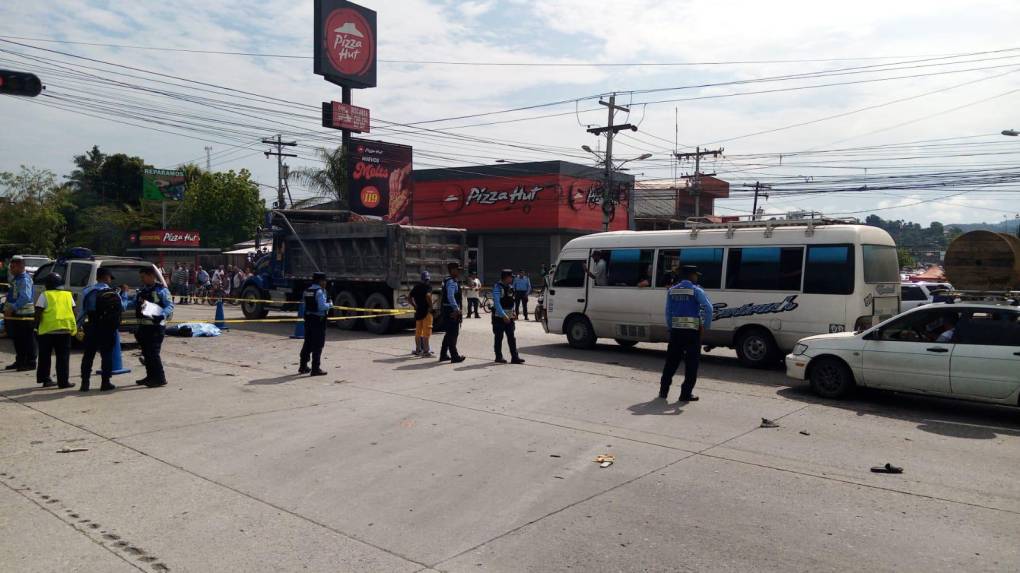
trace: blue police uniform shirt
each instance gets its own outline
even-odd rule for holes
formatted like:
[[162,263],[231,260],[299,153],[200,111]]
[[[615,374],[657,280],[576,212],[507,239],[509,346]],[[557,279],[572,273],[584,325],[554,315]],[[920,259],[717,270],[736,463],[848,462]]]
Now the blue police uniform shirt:
[[137,308],[138,304],[138,298],[143,292],[150,291],[154,292],[156,296],[156,304],[160,306],[162,310],[162,315],[165,322],[171,319],[175,307],[172,301],[172,297],[169,290],[163,285],[157,283],[150,287],[142,287],[136,295],[133,305],[129,304],[127,308]]
[[512,283],[514,290],[517,291],[531,292],[532,288],[531,282],[529,277],[525,276],[526,277],[515,277]]
[[15,315],[34,315],[35,310],[32,299],[33,289],[33,282],[31,277],[27,273],[23,273],[14,277],[12,283],[12,292],[9,296],[8,304],[12,306]]
[[714,309],[703,289],[688,280],[683,280],[668,289],[665,308],[665,321],[667,328],[673,328],[673,318],[699,318],[703,327],[707,329],[711,326]]
[[445,291],[443,304],[449,306],[455,311],[459,311],[460,309],[456,299],[456,294],[459,289],[456,280],[449,277],[445,281]]
[[506,309],[502,307],[500,300],[503,295],[504,284],[502,282],[498,282],[493,288],[492,294],[493,302],[493,311],[497,317],[502,318],[507,317]]
[[317,308],[311,309],[305,308],[306,315],[310,315],[322,317],[326,316],[331,305],[327,298],[325,291],[318,285],[313,285],[308,289],[317,291],[315,293]]
[[[88,287],[83,290],[81,297],[82,304],[79,307],[77,322],[80,328],[81,327],[88,313],[96,311],[96,300],[99,296],[89,296],[96,293],[112,289],[110,285],[101,282]],[[126,310],[129,304],[126,294],[120,293],[122,307]]]

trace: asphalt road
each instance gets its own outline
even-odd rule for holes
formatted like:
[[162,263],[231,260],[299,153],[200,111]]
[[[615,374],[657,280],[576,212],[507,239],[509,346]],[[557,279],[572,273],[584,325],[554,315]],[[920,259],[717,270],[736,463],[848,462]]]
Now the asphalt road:
[[[214,339],[168,339],[163,352],[171,385],[157,390],[133,386],[141,370],[129,347],[124,360],[136,371],[114,379],[122,388],[110,394],[37,388],[32,373],[0,373],[0,568],[4,571],[606,571],[1016,571],[1020,564],[1020,410],[893,394],[866,393],[846,402],[821,401],[777,371],[741,369],[731,352],[715,351],[704,358],[697,403],[677,406],[675,385],[669,404],[654,401],[664,354],[660,344],[625,350],[609,342],[592,351],[576,351],[532,322],[518,326],[525,366],[494,365],[488,320],[467,320],[460,347],[470,360],[456,366],[410,357],[411,333],[383,337],[330,329],[325,361],[328,377],[295,376],[299,342],[288,339],[292,325],[244,325]],[[181,307],[177,318],[211,318],[210,307]],[[872,474],[868,468],[888,462],[905,467],[903,475]],[[11,344],[0,340],[0,362],[12,361]],[[601,453],[616,456],[608,469],[592,461]],[[778,421],[780,428],[759,428],[762,417]]]

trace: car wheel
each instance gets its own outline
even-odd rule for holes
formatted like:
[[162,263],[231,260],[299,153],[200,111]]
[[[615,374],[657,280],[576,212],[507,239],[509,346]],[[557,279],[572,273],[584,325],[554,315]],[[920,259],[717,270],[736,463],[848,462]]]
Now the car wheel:
[[584,317],[576,317],[569,320],[565,330],[570,347],[581,349],[590,349],[595,347],[597,339],[592,326],[588,319]]
[[745,365],[754,368],[768,368],[777,362],[779,353],[778,348],[771,334],[766,330],[759,328],[753,328],[744,331],[739,335],[735,345],[738,358]]
[[[336,306],[355,308],[360,306],[356,296],[353,292],[344,290],[338,293],[333,301]],[[330,323],[343,330],[355,330],[362,326],[362,319],[348,319],[331,321]],[[358,311],[352,311],[335,309],[331,309],[330,314],[335,317],[350,316],[354,316],[358,315]]]
[[615,342],[619,345],[624,348],[632,348],[639,342],[637,341],[631,340],[615,339]]
[[821,397],[831,399],[837,399],[845,397],[851,393],[855,386],[855,382],[852,373],[845,363],[835,358],[822,357],[812,364],[808,376],[812,390]]

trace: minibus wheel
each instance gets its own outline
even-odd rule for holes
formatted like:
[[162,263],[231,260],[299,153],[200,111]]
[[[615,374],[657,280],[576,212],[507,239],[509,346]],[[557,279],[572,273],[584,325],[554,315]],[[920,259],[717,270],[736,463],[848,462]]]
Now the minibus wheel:
[[778,358],[779,353],[778,348],[772,336],[767,330],[760,328],[749,328],[740,332],[735,343],[735,347],[738,358],[744,365],[754,368],[766,368],[774,365]]
[[588,319],[582,316],[570,318],[564,330],[567,336],[568,342],[571,347],[581,349],[591,349],[595,347],[596,343],[596,338],[593,328]]

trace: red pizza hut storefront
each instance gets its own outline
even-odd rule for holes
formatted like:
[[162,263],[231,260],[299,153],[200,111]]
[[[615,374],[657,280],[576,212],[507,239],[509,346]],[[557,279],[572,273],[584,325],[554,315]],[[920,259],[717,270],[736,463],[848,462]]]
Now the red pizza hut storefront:
[[[478,272],[486,286],[495,283],[502,268],[525,269],[536,286],[541,284],[541,268],[552,264],[565,244],[573,238],[603,230],[603,171],[587,166],[559,161],[450,168],[414,171],[413,223],[417,225],[465,228],[468,232],[470,270]],[[634,182],[633,176],[617,173],[612,196],[617,207],[609,230],[627,230],[629,199]]]
[[132,246],[126,250],[129,254],[152,262],[163,268],[168,268],[177,263],[187,264],[193,266],[200,264],[209,267],[219,263],[220,249],[201,248],[201,237],[199,231],[189,230],[163,230],[144,230],[131,233],[129,237],[129,242]]

